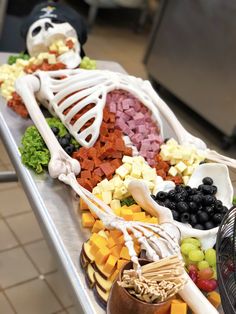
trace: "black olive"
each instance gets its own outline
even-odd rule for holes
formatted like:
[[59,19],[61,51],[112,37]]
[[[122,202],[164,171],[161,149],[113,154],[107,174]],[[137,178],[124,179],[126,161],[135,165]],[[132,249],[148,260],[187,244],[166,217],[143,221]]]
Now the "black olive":
[[188,203],[190,211],[193,213],[195,213],[198,209],[197,204],[194,202],[189,202],[189,205]]
[[51,127],[52,132],[56,135],[58,135],[59,131],[60,130],[56,127]]
[[215,206],[220,205],[222,206],[223,204],[221,200],[216,200],[215,205]]
[[212,178],[208,177],[204,177],[206,178],[203,178],[202,182],[204,183],[202,184],[208,185],[212,185],[213,183],[213,182]]
[[211,216],[215,213],[215,209],[214,206],[206,206],[205,208],[205,212],[210,216]]
[[193,214],[191,214],[190,217],[190,221],[191,225],[193,225],[197,224],[198,220],[197,219],[197,215]]
[[210,194],[215,195],[216,194],[218,190],[216,186],[214,185],[212,185],[211,188],[212,189],[212,193]]
[[221,213],[223,209],[223,205],[218,204],[216,205],[215,206],[215,210],[216,212]]
[[198,193],[198,189],[196,188],[192,188],[191,195],[194,195]]
[[222,214],[224,214],[224,215],[228,212],[228,208],[225,206],[223,206],[222,210]]
[[184,189],[182,185],[176,185],[175,187],[175,191],[178,193],[182,191],[184,190],[182,189]]
[[198,212],[198,218],[199,222],[204,223],[208,221],[209,220],[209,216],[206,212],[202,211]]
[[68,132],[64,137],[65,138],[69,140],[70,141],[72,137],[71,136]]
[[185,190],[181,190],[183,191],[179,192],[183,197],[185,200],[188,196],[188,192]]
[[202,191],[204,187],[204,184],[200,184],[198,187],[198,191]]
[[172,202],[168,199],[167,198],[164,202],[165,207],[169,208],[170,210],[171,208],[170,209],[171,205]]
[[213,222],[209,221],[204,224],[206,230],[207,230],[211,229],[215,227]]
[[172,200],[173,200],[176,194],[175,190],[170,190],[167,195],[168,198]]
[[171,210],[175,210],[176,208],[176,203],[175,202],[171,202],[169,203],[169,207]]
[[198,224],[194,225],[195,230],[196,229],[203,230],[205,229],[203,225],[201,224]]
[[177,203],[185,200],[185,196],[181,193],[177,193],[175,196],[174,201]]
[[217,225],[220,224],[223,218],[223,215],[221,213],[217,213],[215,214],[214,214],[212,218],[213,222]]
[[214,204],[216,200],[216,198],[214,196],[210,195],[204,195],[202,198],[202,203],[207,206],[208,205]]
[[193,189],[189,186],[185,186],[184,188],[187,193],[190,194],[191,194],[192,190]]
[[178,212],[182,213],[184,212],[188,212],[189,208],[188,204],[186,202],[180,201],[182,202],[178,202],[176,205],[176,210],[177,208]]
[[190,214],[185,212],[186,213],[182,213],[180,217],[180,221],[184,223],[189,222],[190,216]]
[[166,192],[161,191],[156,194],[156,199],[162,201],[166,200],[167,194]]
[[69,145],[64,148],[64,149],[68,155],[71,155],[73,153],[74,149],[74,145],[73,144],[69,144]]
[[63,137],[61,138],[59,138],[59,142],[62,147],[64,148],[70,144],[70,141],[67,141],[69,140]]
[[202,195],[200,194],[196,194],[192,196],[192,201],[199,204],[200,203],[202,202]]
[[213,191],[212,190],[212,186],[208,185],[202,185],[201,191],[206,195],[211,195]]
[[151,197],[155,202],[156,200],[156,196],[152,194],[151,193]]
[[173,210],[172,211],[173,219],[175,220],[179,220],[179,213],[177,211]]

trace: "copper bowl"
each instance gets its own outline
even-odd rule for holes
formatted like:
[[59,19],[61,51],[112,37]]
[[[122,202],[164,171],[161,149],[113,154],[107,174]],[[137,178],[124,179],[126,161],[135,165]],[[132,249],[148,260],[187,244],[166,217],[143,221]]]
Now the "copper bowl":
[[[112,287],[108,301],[107,308],[107,314],[147,314],[169,314],[172,298],[168,299],[167,301],[154,304],[150,304],[139,300],[133,296],[124,288],[118,285],[117,281],[121,281],[121,278],[124,270],[127,270],[133,268],[133,264],[131,261],[124,265],[124,266],[119,273],[117,280],[114,283]],[[139,260],[140,265],[144,265],[151,262],[146,260]]]

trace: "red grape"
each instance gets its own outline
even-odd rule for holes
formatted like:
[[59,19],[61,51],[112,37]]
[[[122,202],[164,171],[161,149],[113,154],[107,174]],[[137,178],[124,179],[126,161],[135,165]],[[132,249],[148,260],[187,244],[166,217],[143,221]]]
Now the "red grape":
[[197,273],[198,270],[197,265],[193,264],[189,264],[188,267],[189,272],[192,271],[196,271]]
[[214,291],[217,287],[217,281],[214,279],[201,279],[199,278],[196,283],[199,289],[204,290],[202,291],[209,292]]
[[195,284],[196,283],[198,278],[198,272],[195,270],[190,270],[189,272],[189,276],[192,280]]
[[214,274],[213,270],[209,267],[204,269],[203,269],[198,272],[198,277],[201,279],[208,279],[212,278],[213,274]]

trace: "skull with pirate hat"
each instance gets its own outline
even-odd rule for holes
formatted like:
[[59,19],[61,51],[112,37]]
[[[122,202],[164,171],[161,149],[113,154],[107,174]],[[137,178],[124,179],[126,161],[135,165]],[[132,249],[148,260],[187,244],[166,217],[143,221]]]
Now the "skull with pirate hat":
[[26,44],[28,52],[31,56],[36,56],[42,52],[48,52],[49,46],[55,42],[55,41],[60,39],[64,41],[69,38],[72,38],[74,43],[73,48],[59,56],[59,60],[67,65],[67,68],[74,68],[79,65],[84,54],[83,47],[87,39],[87,28],[83,17],[73,9],[68,6],[62,4],[51,2],[44,2],[35,7],[23,23],[21,31],[23,36],[26,40]]

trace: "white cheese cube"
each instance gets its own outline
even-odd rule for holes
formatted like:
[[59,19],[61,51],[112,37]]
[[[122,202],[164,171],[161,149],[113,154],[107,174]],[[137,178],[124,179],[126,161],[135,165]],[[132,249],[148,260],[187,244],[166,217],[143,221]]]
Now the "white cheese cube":
[[110,206],[112,209],[114,211],[119,208],[121,207],[121,205],[120,200],[116,199],[113,199],[110,204]]
[[194,171],[194,167],[192,166],[188,166],[184,171],[184,173],[183,171],[184,176],[188,176],[192,175],[193,171]]
[[142,169],[140,164],[135,162],[134,162],[132,166],[131,176],[138,179],[141,177],[141,169]]
[[102,198],[105,204],[110,204],[112,200],[112,192],[110,191],[102,191]]
[[184,163],[182,161],[178,162],[175,166],[175,168],[176,168],[178,172],[182,173],[187,167],[185,164],[186,163]]
[[189,176],[183,176],[182,178],[185,185],[187,185],[189,180]]
[[153,181],[155,181],[156,177],[157,177],[156,170],[153,168],[148,169],[150,170],[146,170],[142,172],[142,176],[144,180]]
[[124,163],[123,165],[129,172],[130,173],[132,169],[132,164],[128,163]]
[[171,166],[168,172],[168,174],[172,175],[170,176],[175,176],[179,173],[178,172],[176,168],[172,166],[172,168]]
[[92,192],[95,196],[95,194],[100,194],[101,192],[101,190],[99,186],[97,186],[93,188]]
[[172,155],[173,159],[182,159],[183,157],[183,152],[182,151],[178,149],[179,150],[174,150]]
[[129,174],[129,170],[125,167],[123,166],[125,165],[121,165],[120,167],[116,169],[116,174],[118,174],[122,179],[126,178],[124,177]]
[[178,146],[178,144],[176,140],[172,138],[170,139],[165,143],[169,146]]
[[133,156],[134,162],[135,163],[141,163],[141,164],[145,163],[145,159],[141,156],[135,156],[134,158]]
[[123,198],[123,194],[121,190],[121,188],[117,188],[114,190],[113,197],[113,198],[121,200]]
[[123,156],[122,161],[123,163],[127,163],[132,164],[134,160],[133,161],[133,157],[127,156]]

